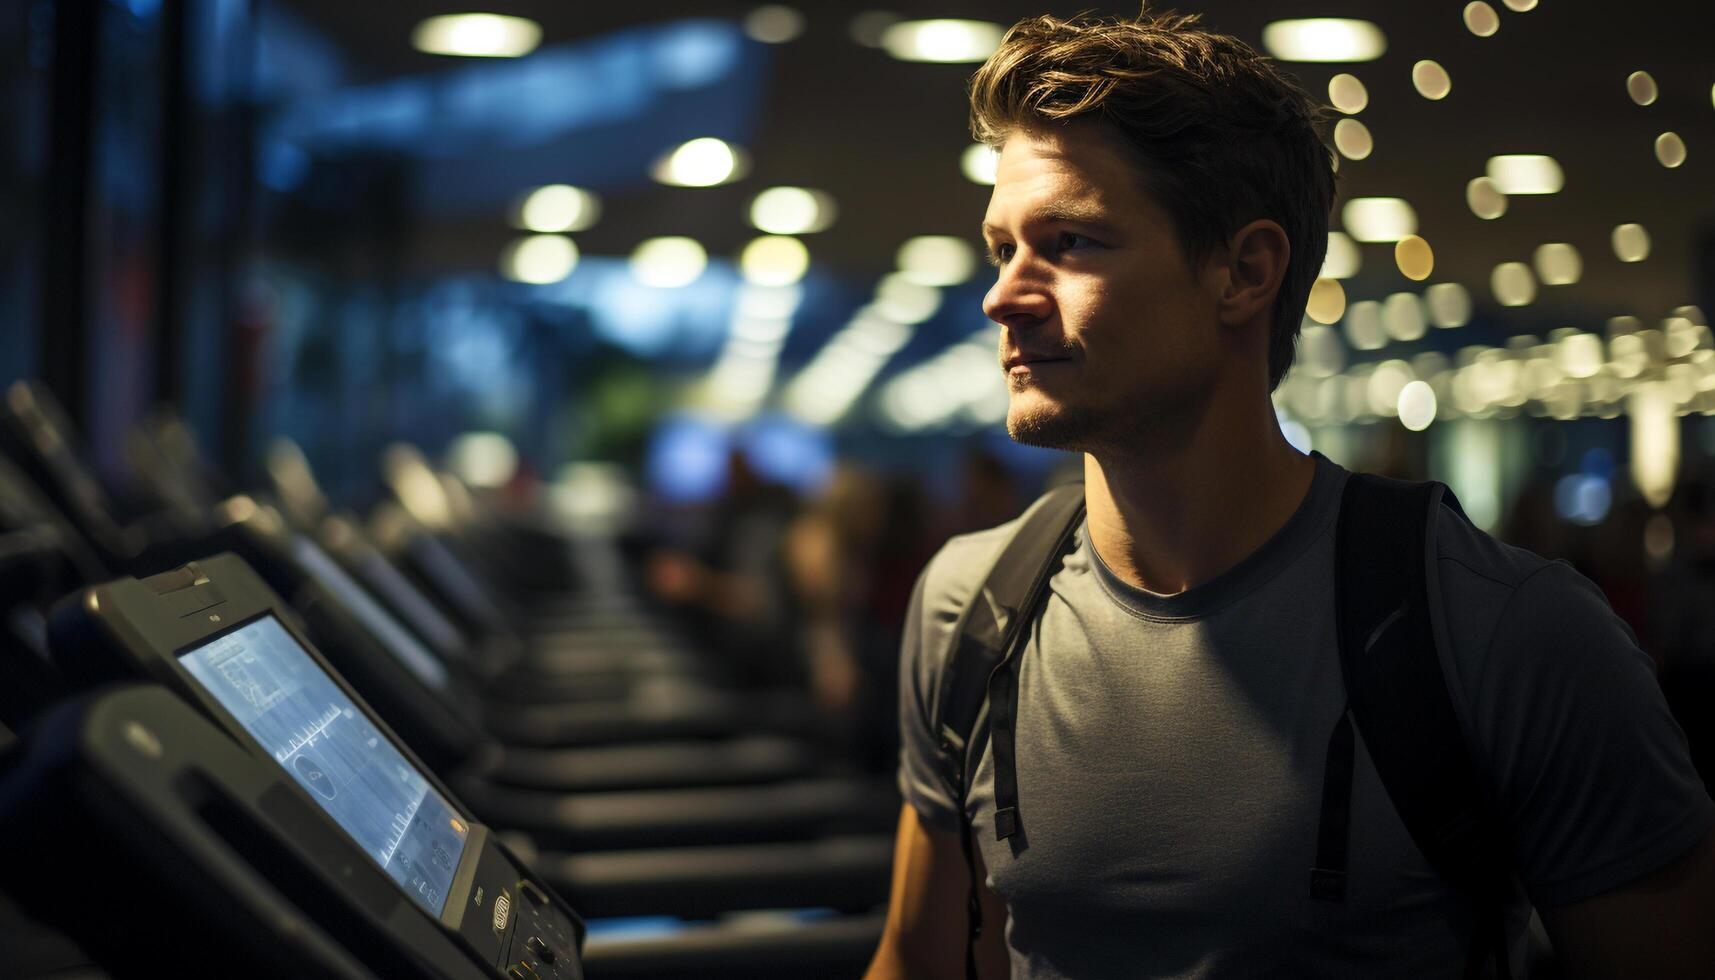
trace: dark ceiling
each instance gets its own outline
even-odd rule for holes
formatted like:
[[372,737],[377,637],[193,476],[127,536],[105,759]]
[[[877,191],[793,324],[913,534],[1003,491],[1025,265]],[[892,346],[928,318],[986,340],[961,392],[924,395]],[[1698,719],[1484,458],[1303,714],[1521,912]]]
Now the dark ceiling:
[[[1351,0],[1207,0],[1177,7],[1259,46],[1263,24],[1287,17],[1346,16],[1373,20],[1388,37],[1388,52],[1377,61],[1353,65],[1288,65],[1310,92],[1322,99],[1335,72],[1352,72],[1367,85],[1371,103],[1359,116],[1374,136],[1376,152],[1361,162],[1341,161],[1341,196],[1396,196],[1412,202],[1437,257],[1433,281],[1464,282],[1480,308],[1493,308],[1488,277],[1496,263],[1529,260],[1540,243],[1570,241],[1584,257],[1582,282],[1544,290],[1535,305],[1515,315],[1523,331],[1570,325],[1596,330],[1609,315],[1632,314],[1652,322],[1679,304],[1711,302],[1715,245],[1715,4],[1546,0],[1524,13],[1492,0],[1502,22],[1495,37],[1477,38],[1464,27],[1459,0],[1382,3]],[[775,48],[749,178],[727,187],[693,190],[648,186],[609,200],[602,224],[577,237],[586,254],[622,254],[647,235],[673,233],[699,236],[715,254],[734,252],[751,234],[743,219],[749,197],[764,186],[786,182],[826,189],[838,200],[841,218],[833,228],[808,240],[814,260],[861,281],[886,272],[901,241],[925,232],[973,235],[988,192],[959,175],[958,156],[969,142],[962,88],[973,66],[908,64],[853,42],[847,25],[872,5],[842,1],[798,5],[808,24],[799,39]],[[453,61],[412,51],[410,29],[424,17],[471,8],[416,2],[370,4],[336,0],[289,0],[287,6],[339,45],[359,77],[372,80],[442,71]],[[544,27],[544,46],[592,38],[624,27],[690,17],[742,19],[755,5],[720,2],[581,3],[505,0],[485,9],[532,18]],[[1553,196],[1513,199],[1505,217],[1482,222],[1465,205],[1465,185],[1500,153],[1547,153],[1565,168],[1566,190]],[[500,213],[425,220],[416,228],[410,254],[430,267],[489,267],[511,232]],[[1044,11],[1044,3],[948,1],[931,5],[895,4],[889,10],[908,17],[968,17],[1004,23]],[[1347,284],[1354,300],[1414,287],[1393,268],[1390,246],[1365,245],[1363,275]],[[1608,243],[1614,225],[1643,223],[1654,242],[1648,261],[1622,265]],[[1444,65],[1453,81],[1450,97],[1430,103],[1412,89],[1411,66],[1426,57]],[[1669,171],[1654,159],[1654,139],[1668,129],[1680,133],[1689,151],[1685,165]],[[1662,93],[1656,104],[1640,108],[1626,95],[1626,77],[1638,69],[1650,71]],[[1088,5],[1053,3],[1046,12],[1069,14]],[[1098,10],[1131,14],[1135,6],[1101,4]]]

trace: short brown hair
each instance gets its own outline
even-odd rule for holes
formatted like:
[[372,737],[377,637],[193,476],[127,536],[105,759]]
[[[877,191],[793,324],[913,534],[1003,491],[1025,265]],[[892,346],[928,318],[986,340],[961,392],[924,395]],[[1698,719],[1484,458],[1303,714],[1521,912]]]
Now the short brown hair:
[[1277,387],[1290,366],[1309,293],[1324,260],[1335,182],[1331,156],[1321,137],[1322,108],[1269,60],[1235,37],[1198,29],[1197,15],[1151,14],[1146,9],[1134,19],[1041,16],[1018,21],[970,82],[971,124],[976,139],[997,147],[1015,129],[1094,116],[1113,126],[1140,157],[1145,184],[1171,217],[1185,252],[1195,262],[1202,261],[1248,221],[1266,217],[1281,224],[1290,242],[1289,265],[1275,302],[1269,346],[1269,389]]

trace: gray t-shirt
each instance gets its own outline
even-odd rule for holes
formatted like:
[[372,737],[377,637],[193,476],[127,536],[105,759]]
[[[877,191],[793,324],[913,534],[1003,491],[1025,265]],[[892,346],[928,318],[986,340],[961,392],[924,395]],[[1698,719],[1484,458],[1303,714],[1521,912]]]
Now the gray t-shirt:
[[[985,719],[974,734],[983,751],[967,803],[991,887],[1008,905],[1007,937],[1014,977],[1458,976],[1469,944],[1471,913],[1427,865],[1385,794],[1360,737],[1354,779],[1347,898],[1338,904],[1308,897],[1327,744],[1345,702],[1335,637],[1333,532],[1347,472],[1319,455],[1311,490],[1288,524],[1253,554],[1213,580],[1172,597],[1148,593],[1121,582],[1094,554],[1085,535],[1054,577],[1020,665],[1016,743],[1022,833],[997,842]],[[1517,971],[1529,901],[1548,908],[1594,896],[1663,866],[1689,850],[1715,825],[1715,808],[1687,758],[1683,735],[1663,705],[1649,660],[1595,586],[1568,566],[1498,542],[1446,509],[1437,522],[1439,573],[1452,659],[1443,666],[1464,733],[1514,837],[1514,870],[1523,889],[1509,916]],[[1017,522],[951,540],[925,569],[913,601],[902,650],[902,792],[929,825],[956,832],[959,805],[939,766],[930,716],[954,626]]]

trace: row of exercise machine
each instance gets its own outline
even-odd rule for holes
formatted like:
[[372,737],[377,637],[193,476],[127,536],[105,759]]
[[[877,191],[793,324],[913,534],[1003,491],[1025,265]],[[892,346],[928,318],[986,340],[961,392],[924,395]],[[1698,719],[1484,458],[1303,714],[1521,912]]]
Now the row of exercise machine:
[[[264,485],[236,494],[167,415],[142,421],[128,442],[128,508],[101,482],[65,413],[40,383],[16,382],[0,407],[0,608],[0,974],[47,977],[87,963],[97,976],[486,977],[857,976],[875,945],[885,902],[897,790],[833,757],[802,694],[746,687],[640,597],[617,542],[495,509],[409,446],[392,446],[381,460],[382,501],[364,518],[331,505],[303,453],[283,441],[269,450]],[[644,934],[620,926],[659,916],[683,926]]]

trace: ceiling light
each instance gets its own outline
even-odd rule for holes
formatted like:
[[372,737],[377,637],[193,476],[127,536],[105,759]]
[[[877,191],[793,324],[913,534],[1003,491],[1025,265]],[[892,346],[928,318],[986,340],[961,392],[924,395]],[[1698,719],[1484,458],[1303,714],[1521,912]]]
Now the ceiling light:
[[760,286],[788,286],[802,279],[810,264],[807,248],[797,239],[789,236],[771,235],[756,238],[745,247],[740,258],[740,270],[746,281]]
[[1544,285],[1569,285],[1577,282],[1581,275],[1581,257],[1576,248],[1569,243],[1551,243],[1540,246],[1535,252],[1534,263],[1537,275]]
[[1342,279],[1349,278],[1357,273],[1361,266],[1361,253],[1350,236],[1338,231],[1330,231],[1325,257],[1319,278]]
[[1395,247],[1395,255],[1396,265],[1404,276],[1415,281],[1423,281],[1432,274],[1434,266],[1434,254],[1428,242],[1422,238],[1415,235],[1408,235],[1398,241]]
[[413,46],[420,51],[431,54],[470,57],[519,57],[537,48],[541,38],[541,29],[535,22],[523,18],[483,13],[472,13],[431,17],[418,24],[412,35]]
[[1334,141],[1337,149],[1343,156],[1353,160],[1362,160],[1368,157],[1373,150],[1373,138],[1365,125],[1354,118],[1342,118],[1336,124],[1334,130]]
[[1486,174],[1499,190],[1506,195],[1536,195],[1557,193],[1564,187],[1564,177],[1561,167],[1552,157],[1538,154],[1516,154],[1490,157],[1487,162]]
[[630,257],[630,270],[634,278],[645,285],[661,288],[675,288],[687,285],[699,278],[707,265],[707,255],[701,244],[692,238],[675,236],[649,239],[639,244]]
[[1313,320],[1322,324],[1331,324],[1339,322],[1346,310],[1346,299],[1343,287],[1337,279],[1317,279],[1313,284],[1307,300],[1306,314]]
[[1423,294],[1430,320],[1437,328],[1458,328],[1469,322],[1472,310],[1470,295],[1463,285],[1456,283],[1439,283],[1428,288]]
[[1371,413],[1380,416],[1396,415],[1401,392],[1413,379],[1409,365],[1402,360],[1394,359],[1380,362],[1369,375],[1365,383],[1368,406]]
[[1001,25],[983,21],[946,19],[896,22],[881,32],[880,45],[895,58],[906,61],[941,63],[969,63],[982,62],[997,49],[1005,31]]
[[742,162],[739,152],[722,140],[710,137],[703,137],[686,142],[659,160],[652,169],[652,175],[658,182],[675,186],[696,187],[715,186],[737,178]]
[[1375,60],[1386,51],[1385,36],[1375,24],[1363,20],[1328,18],[1274,21],[1264,27],[1262,37],[1264,47],[1275,57],[1283,61],[1306,62],[1359,62]]
[[536,188],[519,205],[514,220],[518,226],[532,231],[544,233],[574,232],[585,230],[594,225],[600,215],[600,203],[596,196],[583,189],[563,184],[554,184]]
[[1515,12],[1526,12],[1534,9],[1537,5],[1537,0],[1503,0],[1506,7]]
[[1498,30],[1499,22],[1498,14],[1488,3],[1478,0],[1469,4],[1464,8],[1463,17],[1467,28],[1475,35],[1481,37],[1493,36]]
[[1345,353],[1338,334],[1331,328],[1325,325],[1313,324],[1302,327],[1297,350],[1297,359],[1311,378],[1325,378],[1336,374],[1344,367]]
[[837,208],[831,196],[823,192],[799,187],[780,186],[764,190],[753,199],[750,210],[750,221],[757,229],[776,235],[795,235],[819,232],[831,226],[837,214]]
[[1366,300],[1353,303],[1348,307],[1343,323],[1347,341],[1355,350],[1378,350],[1386,345],[1387,340],[1381,317],[1382,308],[1379,302]]
[[1613,230],[1611,238],[1613,250],[1620,261],[1629,263],[1642,261],[1648,257],[1650,250],[1650,240],[1646,229],[1640,224],[1629,223],[1619,225]]
[[525,237],[508,245],[501,255],[501,272],[507,279],[530,284],[547,284],[562,281],[573,271],[580,256],[572,240],[558,235],[544,234]]
[[1413,84],[1420,95],[1429,100],[1441,100],[1450,93],[1451,83],[1449,75],[1441,65],[1431,60],[1421,60],[1414,65],[1411,76]]
[[1397,401],[1396,411],[1401,423],[1410,431],[1423,431],[1436,419],[1437,401],[1434,391],[1429,384],[1421,380],[1416,380],[1408,383],[1401,388]]
[[773,44],[787,43],[798,37],[804,29],[805,21],[803,15],[791,7],[780,5],[764,5],[753,10],[743,21],[743,28],[747,36],[759,42]]
[[1647,71],[1636,71],[1627,77],[1626,85],[1628,94],[1638,106],[1647,106],[1653,104],[1658,96],[1658,89],[1652,76]]
[[1656,157],[1662,166],[1670,169],[1679,167],[1685,162],[1687,154],[1685,145],[1679,134],[1672,132],[1666,132],[1658,136],[1654,145]]
[[910,281],[929,286],[948,286],[960,284],[971,278],[976,268],[975,250],[966,240],[953,236],[921,236],[909,240],[901,247],[897,255],[899,270]]
[[1409,203],[1399,198],[1362,197],[1349,200],[1342,208],[1342,224],[1349,235],[1361,242],[1393,242],[1417,232],[1417,218]]
[[926,321],[940,308],[942,295],[939,289],[913,281],[903,273],[895,272],[882,277],[876,289],[876,305],[878,313],[895,322],[910,325]]
[[1391,339],[1402,342],[1409,342],[1421,339],[1426,331],[1426,324],[1421,301],[1414,293],[1400,292],[1388,296],[1382,306],[1382,319],[1384,330]]
[[1485,176],[1474,179],[1468,183],[1466,193],[1467,203],[1474,215],[1486,220],[1493,220],[1503,215],[1507,208],[1507,199],[1505,195],[1491,178]]
[[1529,266],[1521,262],[1507,262],[1496,266],[1491,275],[1491,289],[1497,301],[1504,306],[1514,307],[1528,305],[1535,297],[1536,283]]
[[975,183],[987,185],[995,184],[998,159],[998,152],[988,144],[976,143],[966,148],[961,157],[961,170],[965,177]]
[[1338,110],[1347,114],[1355,114],[1362,111],[1367,106],[1368,98],[1367,91],[1361,80],[1350,74],[1342,73],[1336,75],[1330,80],[1328,89],[1330,103]]
[[1560,338],[1555,346],[1555,360],[1560,369],[1569,377],[1583,379],[1592,377],[1599,373],[1604,360],[1604,352],[1600,337],[1592,333],[1575,331]]

